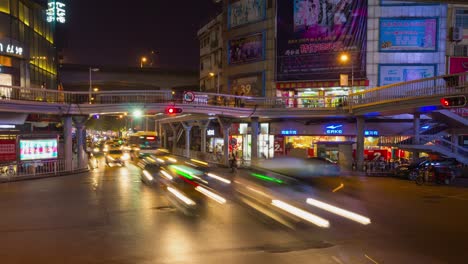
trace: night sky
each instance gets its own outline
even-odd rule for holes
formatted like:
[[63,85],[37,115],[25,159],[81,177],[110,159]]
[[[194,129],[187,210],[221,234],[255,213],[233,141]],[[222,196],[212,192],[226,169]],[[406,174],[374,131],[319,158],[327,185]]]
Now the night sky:
[[68,0],[68,21],[65,25],[67,33],[61,34],[66,38],[65,63],[92,65],[109,65],[139,67],[139,58],[152,50],[159,52],[160,65],[164,67],[181,67],[187,69],[199,69],[199,44],[196,33],[200,27],[218,14],[221,9],[220,4],[216,4],[211,0],[132,0],[128,1],[118,0]]

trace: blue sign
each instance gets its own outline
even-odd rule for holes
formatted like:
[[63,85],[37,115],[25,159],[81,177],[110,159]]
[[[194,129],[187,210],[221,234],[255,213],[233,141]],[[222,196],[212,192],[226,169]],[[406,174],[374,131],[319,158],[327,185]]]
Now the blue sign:
[[343,125],[329,125],[327,126],[326,127],[325,134],[332,135],[339,135],[343,134],[343,128],[342,130]]
[[436,64],[379,64],[379,85],[383,86],[388,85],[395,83],[402,82],[406,82],[419,79],[430,78],[436,76]]
[[379,131],[375,130],[365,130],[364,133],[365,136],[379,136]]
[[438,18],[380,18],[379,51],[388,52],[415,51],[421,51],[432,52],[437,50],[438,30]]
[[297,135],[297,130],[281,130],[281,135]]

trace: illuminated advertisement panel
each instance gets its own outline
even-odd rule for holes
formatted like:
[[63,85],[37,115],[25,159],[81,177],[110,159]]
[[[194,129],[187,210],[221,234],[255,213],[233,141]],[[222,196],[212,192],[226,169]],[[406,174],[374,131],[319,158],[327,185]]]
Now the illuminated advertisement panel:
[[230,65],[246,63],[252,62],[259,61],[264,59],[264,35],[261,33],[255,34],[235,39],[229,41],[228,50],[228,61]]
[[414,51],[419,52],[432,52],[437,51],[437,46],[438,18],[381,18],[380,21],[379,50],[382,52],[399,52],[403,51],[412,52]]
[[389,85],[390,84],[415,80],[434,77],[436,73],[436,64],[379,64],[379,86]]
[[[365,63],[367,32],[367,0],[361,0],[348,1],[344,0],[328,1],[314,0],[298,0],[294,1],[277,1],[277,70],[276,77],[277,81],[308,80],[339,80],[340,74],[351,74],[353,66],[355,78],[365,78]],[[339,62],[340,53],[347,52],[350,58],[348,63]]]
[[20,160],[24,161],[27,160],[36,160],[53,159],[57,159],[58,155],[58,139],[20,139]]
[[265,18],[266,10],[266,0],[231,0],[228,7],[228,27],[230,28],[252,23],[263,20]]
[[236,94],[244,96],[263,96],[264,92],[264,73],[257,73],[259,74],[245,76],[234,78],[229,80],[229,84],[230,90],[232,94]]

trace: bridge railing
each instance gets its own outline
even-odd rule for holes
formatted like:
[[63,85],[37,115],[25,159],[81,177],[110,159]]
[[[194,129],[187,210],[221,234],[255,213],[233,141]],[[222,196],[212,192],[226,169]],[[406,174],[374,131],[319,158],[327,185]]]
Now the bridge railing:
[[191,104],[230,107],[265,108],[308,108],[320,110],[334,110],[338,109],[345,110],[375,104],[398,101],[407,99],[449,95],[454,94],[468,94],[468,72],[452,75],[447,75],[378,87],[361,92],[353,93],[348,96],[304,96],[282,97],[263,97],[241,96],[211,93],[193,92],[195,96],[191,98],[184,97],[182,93],[173,93],[169,90],[136,90],[102,91],[89,93],[88,91],[62,91],[32,88],[24,88],[12,86],[0,86],[0,100],[11,100],[34,101],[50,103],[73,104],[108,104],[131,103],[162,103]]
[[374,104],[412,99],[416,98],[436,96],[442,96],[454,94],[461,94],[468,93],[468,73],[461,73],[459,74],[447,75],[430,78],[421,79],[412,81],[388,85],[350,94],[350,103],[352,108]]

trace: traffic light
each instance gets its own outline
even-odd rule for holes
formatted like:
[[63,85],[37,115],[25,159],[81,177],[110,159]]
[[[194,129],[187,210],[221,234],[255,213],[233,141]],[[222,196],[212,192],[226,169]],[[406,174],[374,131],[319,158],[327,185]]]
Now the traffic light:
[[182,113],[183,111],[183,109],[181,108],[174,107],[170,106],[172,107],[167,107],[165,111],[165,113],[171,115],[171,114],[175,114]]
[[445,108],[449,108],[464,107],[466,104],[466,97],[463,95],[459,95],[457,96],[452,96],[441,98],[440,101],[443,107]]

